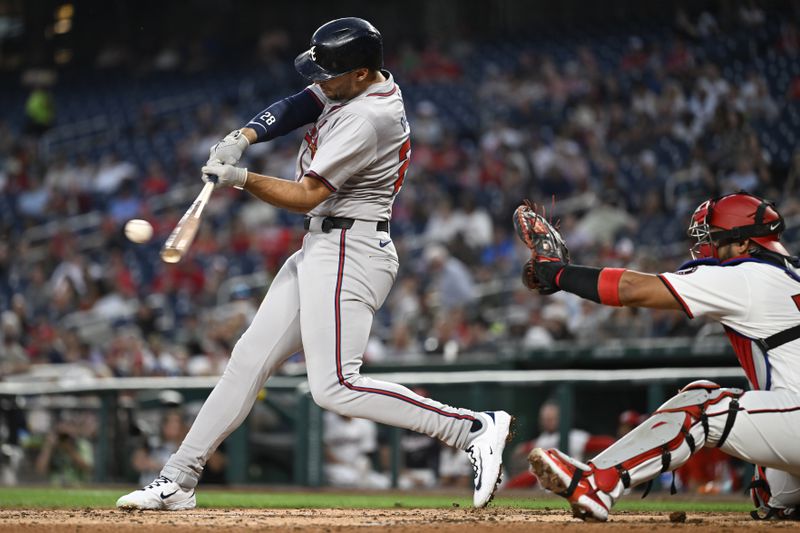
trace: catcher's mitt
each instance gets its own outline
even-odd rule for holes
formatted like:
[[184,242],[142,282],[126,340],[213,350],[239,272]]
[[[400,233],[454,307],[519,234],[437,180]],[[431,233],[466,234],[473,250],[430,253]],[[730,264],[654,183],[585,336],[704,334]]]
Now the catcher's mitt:
[[558,291],[553,278],[563,264],[568,264],[570,260],[569,251],[558,229],[545,218],[544,208],[541,213],[537,212],[536,207],[527,200],[515,210],[513,220],[517,234],[531,251],[532,258],[523,269],[522,276],[524,284],[529,288],[543,294],[551,294]]

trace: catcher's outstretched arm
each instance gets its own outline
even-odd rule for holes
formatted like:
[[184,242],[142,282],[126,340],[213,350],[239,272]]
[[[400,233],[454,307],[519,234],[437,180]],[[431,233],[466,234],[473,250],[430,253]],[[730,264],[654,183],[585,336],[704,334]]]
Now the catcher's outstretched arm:
[[604,305],[683,310],[679,302],[659,276],[618,268],[604,268],[565,264],[558,262],[534,263],[537,276],[547,284],[554,284],[557,288]]
[[593,301],[607,305],[684,310],[677,297],[671,292],[669,285],[658,276],[619,268],[603,268],[575,265],[571,265],[569,251],[559,231],[545,216],[544,210],[539,210],[535,205],[526,201],[514,211],[513,221],[518,238],[531,250],[531,258],[523,269],[522,281],[528,288],[544,295],[563,290]]
[[664,309],[683,310],[681,305],[659,276],[655,275],[626,270],[620,279],[619,286],[619,293],[620,303],[624,306]]

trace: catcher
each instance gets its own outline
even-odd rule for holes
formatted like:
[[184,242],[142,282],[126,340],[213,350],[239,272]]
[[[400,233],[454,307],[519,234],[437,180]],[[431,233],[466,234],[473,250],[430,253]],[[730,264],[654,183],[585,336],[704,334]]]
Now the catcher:
[[541,295],[563,290],[605,305],[681,310],[690,317],[708,316],[722,323],[752,390],[729,389],[705,380],[692,382],[663,404],[650,418],[585,464],[558,450],[535,448],[528,456],[531,469],[546,488],[568,499],[576,517],[605,521],[614,503],[629,489],[683,465],[700,447],[717,447],[728,454],[758,466],[749,490],[757,510],[750,514],[757,519],[798,519],[800,513],[800,357],[800,261],[788,253],[779,238],[786,224],[773,204],[743,191],[705,201],[693,213],[687,234],[696,242],[691,250],[693,259],[674,272],[655,275],[621,269],[570,265],[568,250],[558,230],[528,203],[518,207],[513,218],[519,236],[531,250],[532,257],[523,270],[524,284]]

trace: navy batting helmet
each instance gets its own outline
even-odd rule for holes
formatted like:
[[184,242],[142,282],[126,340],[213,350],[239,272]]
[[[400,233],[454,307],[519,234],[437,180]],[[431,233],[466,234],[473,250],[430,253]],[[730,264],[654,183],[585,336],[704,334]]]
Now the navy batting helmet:
[[380,69],[383,65],[383,55],[382,38],[378,30],[366,20],[354,17],[348,17],[330,21],[316,30],[310,41],[310,49],[298,55],[295,61],[295,68],[303,76],[312,81],[325,81],[359,68]]

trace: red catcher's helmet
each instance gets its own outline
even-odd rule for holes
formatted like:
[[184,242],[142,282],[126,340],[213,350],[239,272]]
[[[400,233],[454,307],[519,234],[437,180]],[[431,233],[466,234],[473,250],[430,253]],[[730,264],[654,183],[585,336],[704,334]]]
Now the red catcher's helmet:
[[694,259],[702,258],[717,257],[717,250],[719,246],[748,239],[773,252],[786,256],[790,255],[778,239],[785,226],[784,220],[772,203],[743,191],[705,201],[694,211],[687,234],[698,242],[690,249]]

